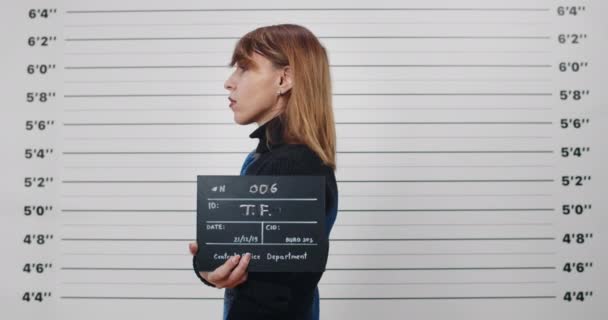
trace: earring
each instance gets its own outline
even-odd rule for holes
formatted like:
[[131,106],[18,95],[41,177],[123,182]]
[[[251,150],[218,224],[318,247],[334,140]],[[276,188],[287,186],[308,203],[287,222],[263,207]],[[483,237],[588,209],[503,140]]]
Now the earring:
[[282,94],[282,90],[279,90],[278,93],[279,96],[283,95]]

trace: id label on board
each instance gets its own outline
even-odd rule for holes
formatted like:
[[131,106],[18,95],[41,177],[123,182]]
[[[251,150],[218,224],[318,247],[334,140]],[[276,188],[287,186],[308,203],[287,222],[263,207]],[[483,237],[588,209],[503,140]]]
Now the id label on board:
[[213,271],[234,255],[243,255],[248,252],[252,254],[247,271],[278,272],[324,272],[327,259],[328,243],[325,233],[325,176],[236,176],[198,175],[197,180],[197,241],[199,249],[196,258],[199,271]]

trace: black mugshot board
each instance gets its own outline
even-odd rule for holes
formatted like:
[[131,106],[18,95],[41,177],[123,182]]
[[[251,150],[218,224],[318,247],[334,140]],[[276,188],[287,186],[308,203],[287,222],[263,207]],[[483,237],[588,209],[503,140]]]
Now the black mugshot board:
[[213,271],[234,255],[243,255],[248,252],[252,254],[247,271],[278,272],[319,272],[324,271],[327,259],[328,241],[325,232],[325,176],[246,176],[200,175],[197,178],[197,241],[199,249],[196,258],[199,271]]

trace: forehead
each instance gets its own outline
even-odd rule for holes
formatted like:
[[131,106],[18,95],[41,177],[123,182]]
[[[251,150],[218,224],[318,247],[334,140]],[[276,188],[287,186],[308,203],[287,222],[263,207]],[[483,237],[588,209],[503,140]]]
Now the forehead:
[[269,69],[273,66],[270,60],[264,56],[254,51],[250,56],[243,56],[238,59],[237,64],[241,65],[242,66],[248,66],[249,68],[256,69]]
[[253,52],[251,56],[252,60],[258,65],[263,65],[269,63],[269,60],[265,57],[261,55],[256,52]]

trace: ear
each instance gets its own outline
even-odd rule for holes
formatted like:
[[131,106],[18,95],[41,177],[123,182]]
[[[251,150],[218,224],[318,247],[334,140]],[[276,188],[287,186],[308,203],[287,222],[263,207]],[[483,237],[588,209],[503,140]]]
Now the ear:
[[293,70],[289,65],[284,67],[283,67],[280,72],[280,79],[279,86],[276,90],[281,89],[282,93],[284,94],[291,90],[293,83]]

